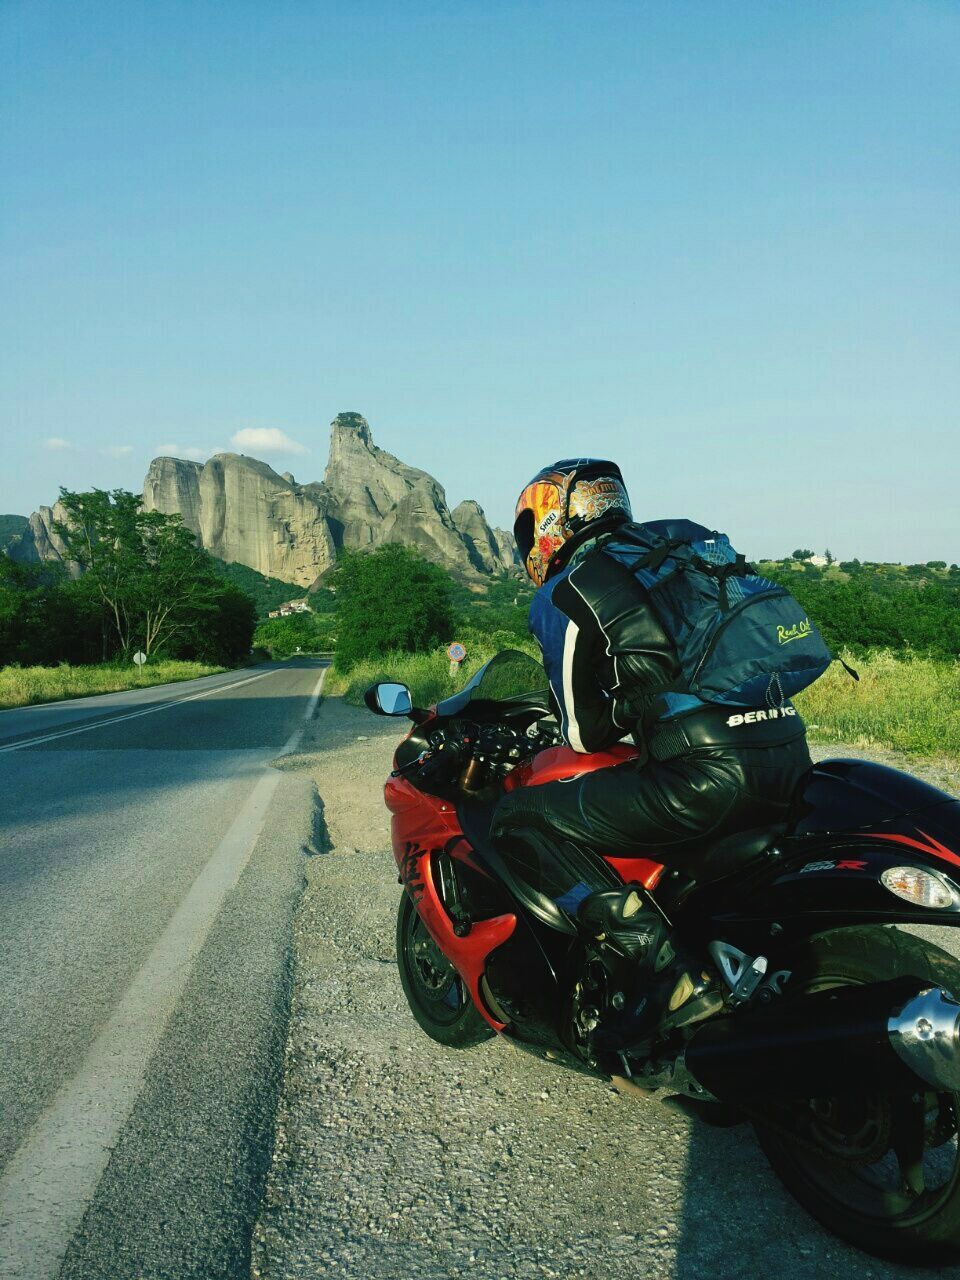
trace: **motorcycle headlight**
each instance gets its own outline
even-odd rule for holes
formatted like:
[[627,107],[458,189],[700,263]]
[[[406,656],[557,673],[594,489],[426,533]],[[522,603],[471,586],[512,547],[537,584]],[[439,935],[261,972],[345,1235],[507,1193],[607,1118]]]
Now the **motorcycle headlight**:
[[943,877],[932,871],[915,867],[902,866],[885,869],[881,875],[881,882],[890,892],[913,905],[931,909],[947,909],[958,906],[958,895],[956,889]]

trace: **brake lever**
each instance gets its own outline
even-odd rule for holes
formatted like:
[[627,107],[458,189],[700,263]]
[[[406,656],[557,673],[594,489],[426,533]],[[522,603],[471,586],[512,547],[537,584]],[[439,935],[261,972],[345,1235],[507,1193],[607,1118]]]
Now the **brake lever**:
[[433,756],[434,752],[426,748],[420,755],[406,765],[391,771],[390,777],[395,778],[403,776],[407,772],[419,767]]

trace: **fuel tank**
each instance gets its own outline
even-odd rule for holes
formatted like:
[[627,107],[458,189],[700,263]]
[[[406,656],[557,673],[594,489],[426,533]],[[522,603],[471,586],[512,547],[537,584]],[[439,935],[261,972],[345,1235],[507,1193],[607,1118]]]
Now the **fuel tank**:
[[604,751],[587,754],[577,752],[566,746],[557,746],[541,751],[529,761],[519,766],[504,778],[504,790],[510,791],[523,787],[540,785],[551,782],[565,780],[598,770],[616,766],[637,758],[639,754],[634,746],[623,743],[617,743]]

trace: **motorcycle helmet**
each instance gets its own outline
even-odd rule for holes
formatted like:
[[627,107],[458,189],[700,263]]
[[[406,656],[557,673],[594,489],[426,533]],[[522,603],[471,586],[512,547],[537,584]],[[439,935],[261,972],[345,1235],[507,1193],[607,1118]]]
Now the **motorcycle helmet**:
[[523,488],[516,506],[514,532],[519,554],[529,576],[539,588],[583,541],[632,518],[629,500],[619,467],[610,461],[583,458],[562,460],[542,470]]

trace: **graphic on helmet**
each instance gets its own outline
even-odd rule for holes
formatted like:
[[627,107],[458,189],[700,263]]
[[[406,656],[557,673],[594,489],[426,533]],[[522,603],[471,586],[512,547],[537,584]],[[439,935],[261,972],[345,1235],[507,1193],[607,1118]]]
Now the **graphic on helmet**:
[[586,458],[560,461],[540,471],[522,491],[516,507],[514,531],[520,556],[531,579],[539,586],[586,539],[631,518],[630,504],[619,468],[613,462]]

